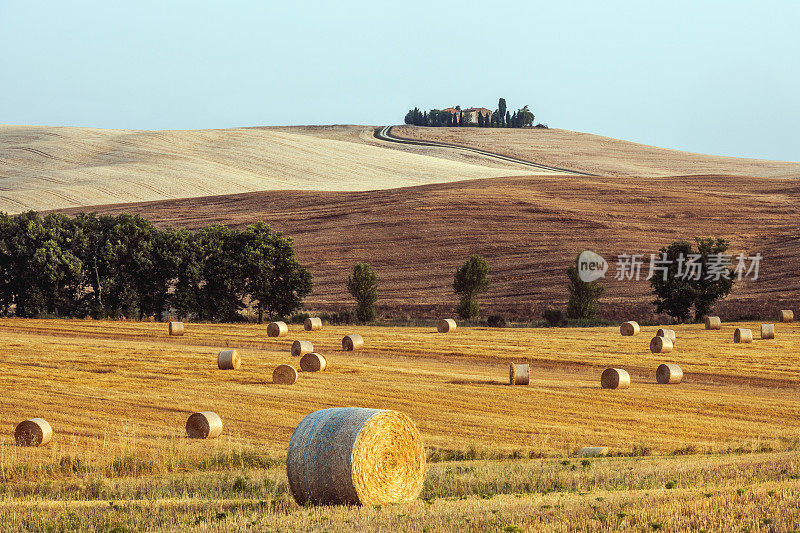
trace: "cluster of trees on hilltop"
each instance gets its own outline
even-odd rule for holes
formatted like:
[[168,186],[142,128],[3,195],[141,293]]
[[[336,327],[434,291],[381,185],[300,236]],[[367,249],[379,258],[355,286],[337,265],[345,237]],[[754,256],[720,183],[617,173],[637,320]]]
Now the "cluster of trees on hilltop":
[[[457,113],[436,109],[424,112],[417,108],[409,110],[405,117],[405,124],[421,126],[490,127],[502,127],[517,128],[532,127],[535,117],[526,104],[523,108],[511,113],[507,108],[505,98],[500,98],[497,109],[489,115],[477,113],[477,122],[473,122],[471,117],[460,109]],[[538,123],[537,127],[546,127]]]
[[287,316],[299,308],[312,287],[312,276],[295,258],[292,241],[261,222],[239,230],[220,225],[211,225],[194,232],[183,229],[159,229],[138,215],[101,216],[81,214],[74,218],[61,214],[40,215],[33,211],[13,216],[0,213],[0,315],[26,317],[56,316],[61,317],[127,318],[160,317],[165,313],[173,313],[179,317],[190,315],[202,320],[239,321],[246,302],[257,310],[260,322],[264,316]]

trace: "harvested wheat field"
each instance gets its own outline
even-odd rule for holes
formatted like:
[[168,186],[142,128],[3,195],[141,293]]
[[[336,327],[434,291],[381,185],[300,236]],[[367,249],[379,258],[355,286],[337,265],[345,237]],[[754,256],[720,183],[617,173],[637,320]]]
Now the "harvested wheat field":
[[533,162],[597,175],[653,177],[696,175],[721,175],[780,178],[800,178],[800,162],[776,161],[718,156],[666,149],[587,133],[557,129],[515,129],[422,127],[404,126],[393,126],[391,133],[394,137],[437,142],[485,150]]
[[[329,362],[325,373],[300,372],[292,388],[271,384],[272,369],[291,360],[289,341],[266,337],[266,325],[186,324],[185,336],[174,337],[159,323],[5,319],[0,322],[0,338],[4,345],[3,414],[0,420],[0,472],[5,486],[0,508],[1,529],[57,527],[66,520],[76,528],[92,528],[115,521],[135,529],[160,527],[237,529],[248,524],[265,529],[318,530],[347,526],[382,531],[402,529],[431,531],[550,530],[553,520],[584,528],[607,524],[649,528],[655,523],[672,530],[787,527],[798,520],[800,461],[799,324],[778,324],[779,338],[739,346],[731,342],[733,324],[708,332],[700,325],[676,326],[682,349],[664,359],[649,352],[647,341],[658,328],[645,326],[638,337],[619,337],[618,328],[500,329],[461,327],[450,335],[438,335],[433,327],[355,327],[369,341],[361,352],[341,352],[340,339],[355,328],[332,325],[306,334]],[[314,410],[340,406],[392,409],[408,414],[421,433],[430,463],[420,499],[406,506],[300,509],[289,494],[284,463],[289,438],[299,422]],[[35,416],[46,418],[53,428],[53,441],[40,449],[13,446],[14,424]],[[185,437],[186,417],[197,411],[214,411],[223,421],[222,435],[210,441]],[[610,366],[627,369],[632,379],[628,390],[600,390],[599,373]],[[667,388],[656,383],[655,370],[664,361],[681,365],[684,382]],[[248,362],[235,373],[217,369],[218,350],[235,347]],[[508,386],[509,362],[530,363],[530,386]],[[581,461],[573,456],[585,445],[610,446],[611,457]],[[303,325],[289,325],[290,336],[303,334]],[[739,515],[714,511],[735,504]],[[36,503],[26,498],[32,490],[38,494]]]
[[639,282],[614,280],[616,256],[623,253],[648,255],[676,240],[705,236],[724,237],[731,241],[731,253],[763,254],[758,280],[737,283],[731,296],[714,310],[724,321],[744,315],[775,317],[780,309],[800,308],[800,278],[795,274],[800,241],[796,228],[800,215],[800,182],[796,180],[702,176],[675,178],[628,178],[571,176],[543,176],[519,178],[498,178],[370,192],[268,192],[184,200],[73,209],[66,212],[96,211],[113,214],[136,211],[160,226],[197,228],[213,222],[239,226],[262,220],[293,238],[298,257],[314,276],[314,290],[306,300],[310,309],[335,311],[353,302],[345,287],[354,263],[367,260],[380,276],[379,309],[390,316],[450,316],[458,302],[452,291],[452,274],[472,252],[481,254],[490,266],[490,289],[481,299],[486,313],[498,312],[517,317],[540,319],[544,307],[563,306],[568,298],[565,271],[582,249],[588,248],[604,256],[610,263],[606,292],[601,301],[601,316],[624,320],[649,317],[653,310],[646,262]]
[[125,202],[194,197],[269,190],[361,191],[509,175],[532,175],[552,172],[449,149],[426,149],[399,146],[371,138],[373,128],[364,126],[313,128],[247,128],[212,130],[161,131],[116,130],[57,127],[0,125],[0,211],[16,212]]

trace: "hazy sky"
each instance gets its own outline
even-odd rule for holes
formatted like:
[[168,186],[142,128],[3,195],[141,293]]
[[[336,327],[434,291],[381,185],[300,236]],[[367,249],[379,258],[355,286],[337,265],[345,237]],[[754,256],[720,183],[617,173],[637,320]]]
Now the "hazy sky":
[[494,109],[502,95],[512,110],[528,103],[538,119],[554,127],[586,131],[661,146],[708,153],[800,161],[800,1],[707,2],[523,1],[466,2],[408,1],[269,2],[259,1],[72,1],[0,0],[0,123],[155,129],[217,128],[234,126],[349,123],[382,125],[401,122],[409,107],[485,106]]

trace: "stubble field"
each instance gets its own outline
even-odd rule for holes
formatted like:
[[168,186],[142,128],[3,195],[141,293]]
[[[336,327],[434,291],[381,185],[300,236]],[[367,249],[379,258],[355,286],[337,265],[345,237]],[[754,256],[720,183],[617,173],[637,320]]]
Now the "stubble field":
[[[791,530],[797,527],[800,496],[800,373],[800,326],[777,323],[776,340],[734,345],[732,324],[711,332],[694,325],[677,327],[677,351],[655,356],[647,348],[655,327],[645,327],[638,337],[620,337],[617,328],[523,329],[460,328],[453,334],[437,334],[434,327],[333,327],[307,333],[291,325],[289,337],[270,339],[259,325],[188,324],[185,337],[168,337],[164,323],[8,319],[0,322],[4,353],[0,431],[0,512],[5,528],[103,529],[117,524],[121,528],[226,530],[242,528],[296,530],[356,529],[429,531],[606,530],[624,527],[646,530],[737,529]],[[283,462],[292,428],[309,412],[334,405],[400,409],[415,421],[428,448],[429,472],[421,499],[410,505],[379,508],[298,508],[288,495]],[[288,352],[292,339],[309,339],[329,360],[329,371],[317,374],[302,373],[294,386],[273,386],[270,372],[280,363],[298,363]],[[13,425],[34,415],[46,418],[54,428],[54,441],[39,450],[13,446]],[[223,436],[213,441],[190,441],[184,437],[185,419],[197,410],[215,410],[225,421]],[[629,369],[634,384],[626,391],[600,390],[599,375],[609,365]],[[664,361],[681,364],[686,382],[672,387],[655,384],[655,368]],[[510,361],[531,363],[532,381],[526,388],[506,385]],[[239,371],[218,371],[215,354],[226,347],[238,347],[244,361]],[[609,445],[613,457],[581,461],[574,452],[584,445]],[[341,352],[341,337],[356,330],[365,337],[363,352]],[[759,324],[736,324],[757,330]]]

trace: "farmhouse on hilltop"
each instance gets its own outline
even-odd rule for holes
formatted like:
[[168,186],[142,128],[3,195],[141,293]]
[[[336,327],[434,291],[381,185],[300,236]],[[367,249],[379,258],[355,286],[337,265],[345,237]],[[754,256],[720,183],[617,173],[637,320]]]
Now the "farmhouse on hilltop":
[[479,114],[485,117],[491,117],[492,111],[485,108],[475,108],[461,109],[459,105],[454,107],[444,109],[443,111],[451,113],[453,115],[459,115],[459,113],[463,113],[463,118],[465,122],[472,123],[478,123],[478,114]]

